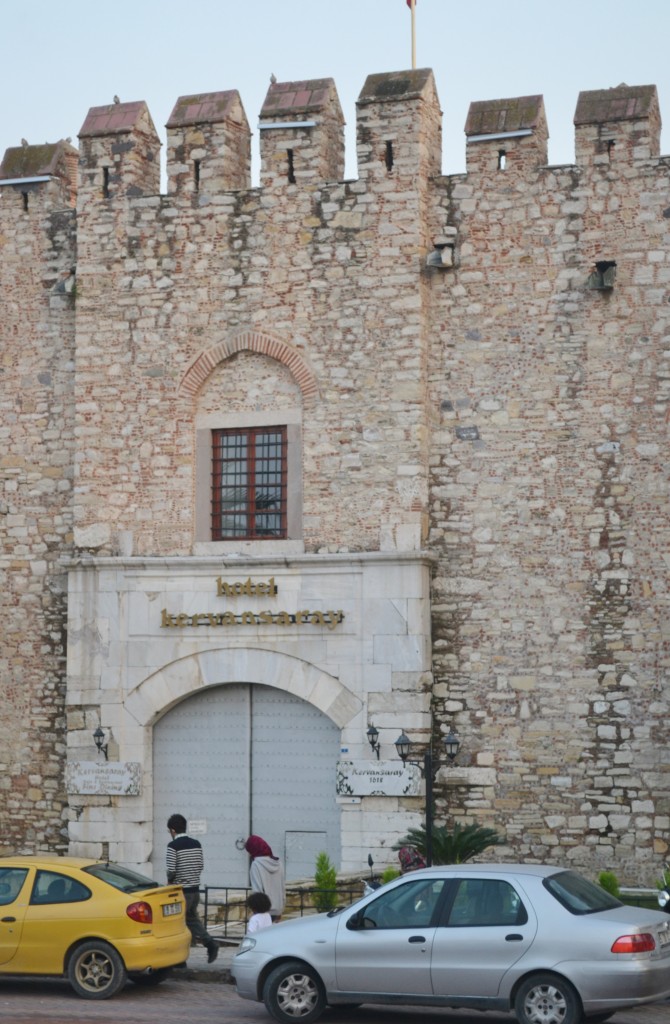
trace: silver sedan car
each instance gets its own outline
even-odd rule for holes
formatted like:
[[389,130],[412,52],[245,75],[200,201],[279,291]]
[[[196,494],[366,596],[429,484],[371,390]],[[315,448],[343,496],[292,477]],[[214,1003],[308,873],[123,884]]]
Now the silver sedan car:
[[670,915],[626,906],[574,871],[539,865],[469,864],[428,868],[405,875],[344,909],[274,925],[244,938],[231,968],[239,995],[264,1003],[270,1014],[283,1024],[315,1022],[327,1005],[382,1003],[514,1012],[520,1024],[578,1024],[584,1019],[601,1023],[618,1010],[670,997]]

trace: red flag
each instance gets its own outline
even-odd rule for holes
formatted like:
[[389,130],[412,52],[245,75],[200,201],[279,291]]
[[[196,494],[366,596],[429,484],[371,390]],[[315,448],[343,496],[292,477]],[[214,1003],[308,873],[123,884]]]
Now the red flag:
[[[406,0],[407,4],[407,5],[411,10],[412,4],[412,0]],[[417,0],[414,0],[414,4],[416,7],[416,4]]]

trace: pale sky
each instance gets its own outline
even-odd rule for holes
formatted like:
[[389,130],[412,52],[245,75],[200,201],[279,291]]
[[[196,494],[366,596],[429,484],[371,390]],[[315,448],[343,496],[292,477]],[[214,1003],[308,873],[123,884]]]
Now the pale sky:
[[[355,103],[368,74],[411,68],[411,17],[405,0],[196,0],[109,0],[108,4],[83,0],[12,2],[4,5],[0,20],[1,152],[25,138],[31,143],[53,142],[70,135],[74,144],[89,107],[109,103],[117,93],[122,101],[146,100],[165,150],[165,124],[178,97],[194,93],[238,89],[253,133],[254,184],[258,159],[257,118],[273,73],[281,81],[333,77],[347,124],[346,177],[355,177]],[[579,91],[626,85],[657,85],[662,115],[669,126],[662,135],[662,153],[670,153],[670,0],[562,0],[558,3],[536,0],[416,0],[417,68],[433,68],[444,117],[443,174],[465,170],[464,126],[470,102],[542,93],[549,123],[549,161],[553,164],[574,162],[574,130],[572,122]]]

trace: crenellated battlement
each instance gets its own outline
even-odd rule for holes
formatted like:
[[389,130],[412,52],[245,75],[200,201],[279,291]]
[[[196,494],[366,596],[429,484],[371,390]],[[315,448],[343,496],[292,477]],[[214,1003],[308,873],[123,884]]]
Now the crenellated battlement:
[[[81,129],[78,174],[74,174],[77,151],[66,142],[8,149],[0,167],[0,186],[33,189],[46,181],[60,183],[64,202],[71,206],[75,190],[86,199],[159,195],[161,144],[146,104],[141,101],[90,108]],[[441,175],[441,114],[432,71],[421,70],[369,75],[357,101],[356,144],[359,179],[372,187],[390,176],[427,179]],[[341,181],[344,173],[344,120],[334,80],[271,83],[259,115],[260,186],[275,190],[291,185],[306,188]],[[168,196],[209,195],[250,188],[251,132],[239,92],[229,91],[179,97],[167,123],[167,166]],[[583,173],[606,164],[613,169],[635,162],[659,158],[661,119],[655,86],[625,86],[580,93],[574,117],[576,168]],[[471,103],[465,126],[467,175],[491,174],[500,171],[527,178],[546,165],[549,133],[542,95]]]

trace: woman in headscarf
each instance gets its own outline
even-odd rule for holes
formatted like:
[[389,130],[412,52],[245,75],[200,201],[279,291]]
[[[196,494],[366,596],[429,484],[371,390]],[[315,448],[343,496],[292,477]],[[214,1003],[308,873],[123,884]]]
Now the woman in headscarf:
[[402,875],[426,867],[426,862],[415,847],[409,846],[403,846],[398,852],[398,856],[400,863],[400,869]]
[[284,871],[280,860],[274,856],[272,850],[265,840],[256,835],[252,835],[245,841],[245,849],[251,856],[250,873],[250,884],[253,891],[265,892],[271,901],[270,913],[274,922],[279,921],[283,912],[285,897]]

